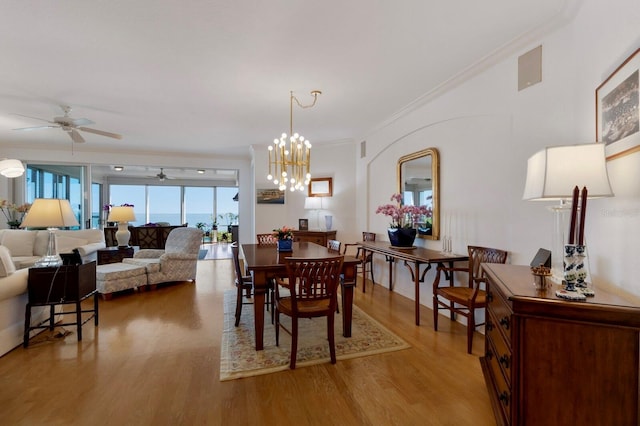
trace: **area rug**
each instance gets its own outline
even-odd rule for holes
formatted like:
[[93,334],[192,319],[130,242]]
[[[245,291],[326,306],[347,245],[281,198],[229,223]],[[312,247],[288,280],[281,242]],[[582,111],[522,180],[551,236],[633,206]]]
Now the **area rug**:
[[[227,291],[224,295],[224,328],[222,337],[220,371],[220,380],[223,381],[277,372],[289,369],[291,336],[282,330],[280,334],[280,346],[275,346],[275,328],[270,322],[270,312],[265,312],[264,351],[255,351],[253,305],[244,305],[239,327],[234,326],[235,299],[236,291]],[[335,325],[336,353],[338,361],[353,358],[367,356],[405,349],[410,347],[405,341],[391,332],[354,305],[353,310],[352,337],[346,338],[342,336],[342,321],[341,314],[336,314]],[[299,336],[296,369],[320,363],[331,362],[326,334],[326,317],[314,319],[302,319],[299,323]],[[281,321],[290,330],[290,318],[281,314]]]

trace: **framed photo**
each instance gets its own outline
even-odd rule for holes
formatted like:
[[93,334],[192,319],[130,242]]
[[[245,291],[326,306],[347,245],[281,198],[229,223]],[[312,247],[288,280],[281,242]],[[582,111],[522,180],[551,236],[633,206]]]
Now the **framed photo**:
[[308,197],[327,197],[332,196],[332,178],[311,178],[308,189]]
[[596,90],[596,141],[605,143],[607,160],[612,160],[634,152],[640,151],[640,116],[639,93],[640,49],[638,49],[621,64]]
[[298,225],[299,230],[305,231],[308,230],[308,219],[299,219],[299,227]]
[[268,188],[270,189],[256,189],[256,196],[257,204],[285,204],[285,192],[278,189]]

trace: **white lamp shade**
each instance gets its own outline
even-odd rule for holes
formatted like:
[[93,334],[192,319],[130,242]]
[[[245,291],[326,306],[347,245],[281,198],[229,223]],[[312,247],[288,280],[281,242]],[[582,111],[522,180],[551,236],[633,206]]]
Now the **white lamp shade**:
[[306,197],[304,207],[305,210],[317,210],[322,209],[322,198],[320,197]]
[[20,226],[21,227],[46,227],[50,228],[69,227],[80,226],[68,200],[64,199],[35,199],[32,205]]
[[555,200],[570,199],[576,186],[580,188],[586,187],[588,191],[588,198],[610,197],[614,195],[611,188],[606,166],[605,143],[589,143],[591,144],[548,147],[536,153],[528,159],[526,183],[522,200]]
[[136,219],[133,207],[127,206],[115,206],[111,208],[107,221],[112,222],[131,222],[136,220]]
[[18,177],[22,175],[25,170],[24,166],[20,160],[14,159],[5,159],[0,161],[0,174],[6,177],[11,178]]

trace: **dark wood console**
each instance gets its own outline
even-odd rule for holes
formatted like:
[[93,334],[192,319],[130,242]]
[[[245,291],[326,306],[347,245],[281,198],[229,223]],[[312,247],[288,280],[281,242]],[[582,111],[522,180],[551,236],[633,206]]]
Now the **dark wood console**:
[[498,425],[639,425],[640,305],[630,296],[622,296],[595,286],[596,295],[585,302],[571,302],[555,298],[555,287],[538,293],[533,286],[533,277],[528,266],[484,264],[483,268],[488,278],[488,303],[486,315],[485,355],[480,361]]
[[336,239],[337,230],[324,231],[316,230],[308,230],[304,231],[300,230],[293,231],[294,235],[294,242],[311,242],[326,247],[328,240]]

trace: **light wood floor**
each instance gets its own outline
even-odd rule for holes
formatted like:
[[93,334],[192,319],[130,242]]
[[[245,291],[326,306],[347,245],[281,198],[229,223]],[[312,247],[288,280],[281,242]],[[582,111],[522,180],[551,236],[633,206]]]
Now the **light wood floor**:
[[466,353],[465,328],[442,317],[438,334],[432,330],[432,311],[423,307],[421,327],[414,326],[413,302],[379,286],[363,295],[358,288],[356,304],[412,345],[410,349],[380,355],[330,363],[262,376],[225,382],[219,382],[219,364],[222,323],[222,299],[224,290],[231,289],[231,260],[204,260],[199,262],[197,282],[162,287],[154,292],[125,294],[100,303],[100,325],[84,324],[83,341],[77,342],[75,331],[64,340],[16,349],[0,358],[0,423],[6,425],[262,425],[495,425],[478,359],[483,349],[483,336],[475,334],[473,356]]

